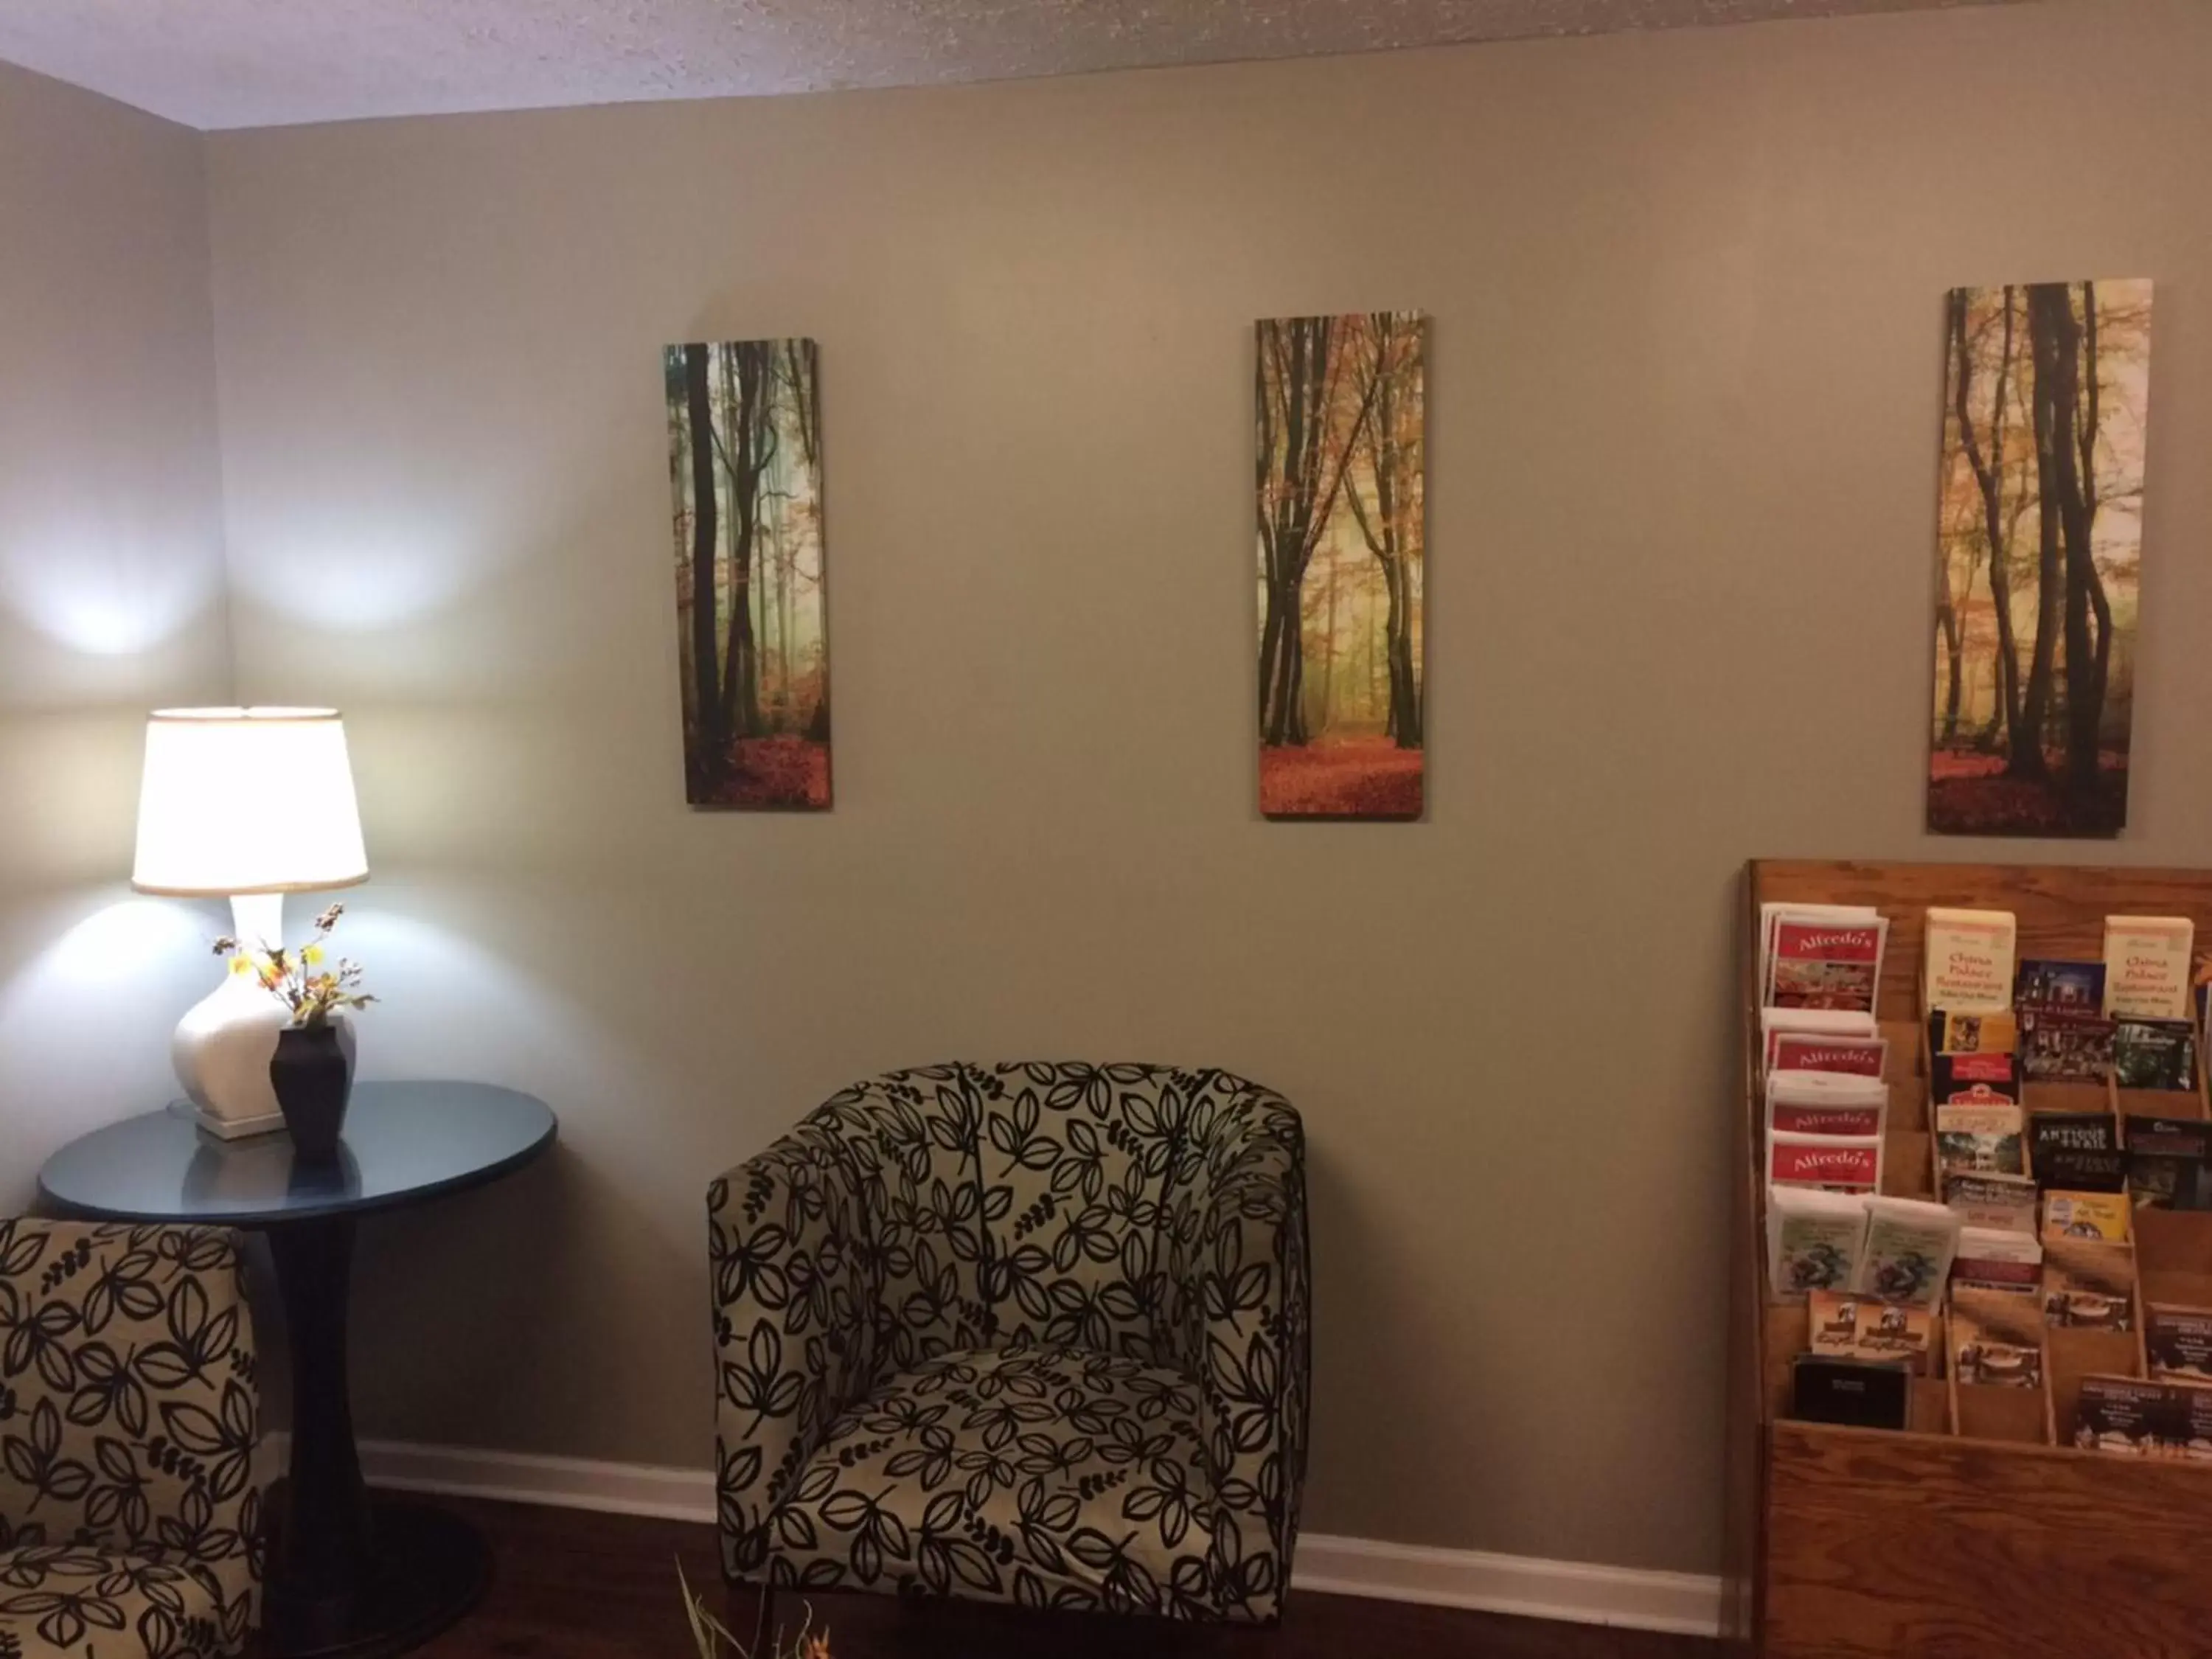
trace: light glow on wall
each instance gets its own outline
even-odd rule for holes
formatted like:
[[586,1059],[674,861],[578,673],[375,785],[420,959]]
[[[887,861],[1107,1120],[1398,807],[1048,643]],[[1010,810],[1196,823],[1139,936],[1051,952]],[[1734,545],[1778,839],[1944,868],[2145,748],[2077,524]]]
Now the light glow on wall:
[[221,604],[222,565],[212,548],[198,556],[161,539],[106,533],[81,523],[8,526],[0,536],[0,605],[39,633],[81,654],[106,659],[146,653],[183,632],[194,620]]

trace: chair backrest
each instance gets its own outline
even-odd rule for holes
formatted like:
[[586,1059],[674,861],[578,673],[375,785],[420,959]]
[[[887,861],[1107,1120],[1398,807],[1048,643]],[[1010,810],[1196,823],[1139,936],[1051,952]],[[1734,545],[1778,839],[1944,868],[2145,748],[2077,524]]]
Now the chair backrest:
[[850,1161],[860,1196],[877,1321],[876,1351],[900,1370],[942,1353],[992,1346],[992,1327],[983,1287],[983,1265],[988,1246],[980,1182],[981,1112],[973,1067],[948,1064],[886,1074],[853,1085],[830,1097],[807,1120],[807,1127],[826,1130]]
[[1033,1344],[1079,1346],[1163,1364],[1194,1360],[1194,1311],[1182,1295],[1213,1172],[1254,1111],[1289,1107],[1269,1091],[1227,1073],[1137,1064],[1006,1062],[988,1066],[957,1063],[888,1074],[840,1091],[808,1121],[834,1134],[858,1164],[878,1284],[879,1346],[898,1368],[947,1351]]

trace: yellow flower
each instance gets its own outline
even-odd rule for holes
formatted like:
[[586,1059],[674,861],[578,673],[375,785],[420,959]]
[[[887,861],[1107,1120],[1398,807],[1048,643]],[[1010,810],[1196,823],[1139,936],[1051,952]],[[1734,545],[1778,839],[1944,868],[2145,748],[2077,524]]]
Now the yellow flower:
[[319,945],[310,945],[303,950],[302,957],[305,963],[311,966],[318,964],[324,959],[325,952]]
[[234,975],[244,975],[252,971],[253,965],[248,957],[242,954],[232,956],[229,962],[228,971]]

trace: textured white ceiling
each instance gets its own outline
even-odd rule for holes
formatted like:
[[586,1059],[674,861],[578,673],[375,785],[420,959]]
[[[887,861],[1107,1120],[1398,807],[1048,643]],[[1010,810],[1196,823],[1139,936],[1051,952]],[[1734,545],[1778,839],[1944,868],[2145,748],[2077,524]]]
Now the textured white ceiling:
[[0,0],[0,58],[198,127],[213,129],[417,113],[950,82],[1165,64],[1292,57],[1519,37],[1985,3],[1990,0]]

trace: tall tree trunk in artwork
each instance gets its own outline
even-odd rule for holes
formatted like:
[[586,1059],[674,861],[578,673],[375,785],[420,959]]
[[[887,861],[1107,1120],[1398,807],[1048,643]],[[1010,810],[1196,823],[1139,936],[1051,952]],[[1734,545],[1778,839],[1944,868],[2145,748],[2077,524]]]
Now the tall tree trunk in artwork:
[[[1953,407],[1963,447],[1976,480],[1983,507],[1984,533],[1988,543],[1994,617],[1997,638],[1997,711],[1990,721],[1993,732],[2001,721],[2009,757],[2008,771],[2022,771],[2023,743],[2038,774],[2041,767],[2040,739],[2032,726],[2023,734],[2016,639],[2013,623],[2008,562],[2011,537],[2003,503],[2004,427],[2008,404],[2008,381],[2014,350],[2013,289],[2003,290],[2001,346],[1992,397],[1989,449],[1984,452],[1970,407],[1974,362],[1968,325],[1966,290],[1953,290],[1948,301],[1953,352]],[[1955,677],[1950,700],[1956,704]]]
[[772,344],[767,342],[743,342],[724,345],[725,365],[734,408],[721,453],[729,483],[733,519],[732,556],[732,607],[721,691],[725,727],[740,736],[758,736],[762,730],[758,694],[758,655],[752,613],[751,574],[759,524],[762,478],[774,459],[776,441],[772,423],[764,419]]
[[1383,569],[1387,611],[1382,626],[1387,676],[1389,710],[1386,733],[1400,748],[1419,748],[1419,742],[1400,651],[1401,633],[1406,610],[1403,562],[1395,559]]
[[2091,632],[2091,589],[2102,590],[2094,568],[2089,515],[2081,465],[2082,327],[2074,313],[2071,285],[2048,284],[2037,290],[2044,318],[2051,380],[2049,402],[2050,488],[2063,546],[2068,786],[2085,803],[2093,794],[2097,776],[2102,709],[2095,643]]
[[[814,503],[816,532],[821,535],[823,506],[822,489],[818,348],[812,339],[793,339],[784,341],[784,368],[793,400],[793,426],[799,439],[802,462],[807,478],[807,498]],[[794,672],[791,642],[795,630],[798,547],[793,544],[785,552],[782,630],[787,683]],[[808,740],[826,743],[830,733],[829,695],[825,653],[822,659],[816,706],[805,731]]]
[[1367,457],[1375,499],[1371,514],[1362,496],[1358,478],[1347,463],[1344,487],[1345,498],[1368,549],[1382,568],[1387,602],[1382,655],[1387,674],[1389,714],[1385,732],[1401,750],[1422,747],[1422,720],[1412,647],[1413,600],[1410,562],[1418,556],[1408,534],[1413,481],[1399,422],[1404,416],[1401,381],[1419,339],[1390,313],[1376,313],[1364,320],[1372,345],[1371,380],[1364,418],[1353,439]]
[[[2051,295],[2067,313],[2066,328],[2071,329],[2070,301],[2064,284],[2033,284],[2027,289],[2027,313],[2033,375],[2033,406],[2039,495],[2037,627],[2020,727],[2015,730],[2011,773],[2039,778],[2046,775],[2043,746],[2050,711],[2057,640],[2064,621],[2065,577],[2059,505],[2057,392],[2061,374],[2059,328],[2052,313]],[[2063,446],[2070,452],[2072,439],[2070,423]]]
[[685,400],[691,464],[693,525],[691,637],[696,708],[694,764],[704,780],[720,778],[727,762],[728,727],[723,717],[717,665],[717,520],[712,406],[708,386],[708,347],[702,343],[684,346]]
[[763,725],[771,732],[778,729],[777,710],[787,702],[788,675],[779,667],[772,681],[769,669],[787,660],[787,648],[781,637],[781,550],[782,528],[781,517],[771,514],[763,527],[767,541],[759,563],[762,588],[761,662],[760,680]]
[[1283,485],[1275,407],[1279,365],[1275,347],[1278,325],[1262,322],[1256,330],[1255,394],[1255,504],[1261,567],[1262,621],[1258,658],[1256,713],[1261,741],[1266,743],[1271,726],[1275,665],[1283,629],[1280,571],[1285,552],[1276,536],[1275,504]]
[[1401,502],[1403,485],[1398,433],[1398,378],[1402,366],[1395,319],[1384,313],[1370,319],[1376,362],[1376,386],[1367,422],[1371,441],[1377,525],[1383,547],[1376,555],[1384,565],[1387,604],[1385,633],[1389,709],[1389,734],[1401,750],[1419,747],[1417,718],[1411,706],[1412,685],[1401,661],[1401,641],[1407,620],[1403,578],[1405,553]]
[[2091,694],[2098,713],[2100,744],[2103,710],[2107,698],[2113,623],[2109,597],[2094,557],[2095,526],[2100,502],[2097,455],[2101,428],[2102,398],[2096,287],[2093,281],[2082,286],[2082,418],[2081,428],[2079,476],[2081,514],[2081,541],[2091,550],[2087,563],[2088,592],[2096,623],[2096,641]]
[[[2017,713],[2016,706],[2009,714],[2000,699],[1993,702],[1992,712],[1978,738],[1978,746],[1987,753],[2009,753],[2009,719]],[[2003,531],[2007,550],[2020,545],[2019,523],[2026,514],[2030,497],[2025,488],[2015,489],[2005,511]],[[2009,617],[2010,583],[2000,567],[1993,562],[1990,578],[1994,603],[2004,607],[2002,614]],[[2017,372],[2014,377],[2016,385],[2025,383],[2029,377]],[[2017,678],[2017,658],[2006,659],[2014,663],[2015,684]],[[2014,637],[2008,626],[2004,637]]]
[[1336,699],[1338,645],[1337,638],[1340,572],[1337,560],[1330,559],[1327,574],[1327,599],[1323,632],[1325,648],[1322,664],[1322,682],[1320,697],[1320,727],[1325,734],[1336,724]]
[[804,532],[804,526],[794,526],[780,519],[778,533],[779,674],[780,698],[788,719],[796,721],[797,685],[795,634],[798,542]]
[[1397,602],[1394,610],[1393,667],[1399,711],[1394,734],[1401,749],[1419,749],[1425,746],[1425,715],[1415,662],[1412,631],[1415,606],[1412,591],[1415,567],[1401,559],[1396,578]]
[[750,561],[741,557],[739,526],[741,519],[739,453],[747,440],[738,407],[737,345],[725,342],[716,348],[720,372],[720,412],[719,453],[726,483],[728,508],[724,519],[726,585],[732,604],[722,659],[722,679],[719,692],[721,720],[734,738],[753,735],[738,720],[737,689],[746,670],[738,619],[747,614],[750,598]]
[[1948,550],[1939,556],[1937,612],[1938,627],[1945,651],[1945,714],[1938,740],[1939,746],[1948,747],[1955,741],[1960,718],[1962,685],[1962,629],[1958,609],[1954,601],[1950,575],[1950,557]]
[[1303,626],[1291,629],[1291,679],[1286,690],[1292,724],[1287,740],[1293,746],[1303,746],[1310,743],[1311,734],[1305,706],[1304,691],[1305,643]]
[[1270,745],[1303,745],[1309,736],[1303,700],[1304,652],[1301,606],[1304,579],[1320,538],[1327,531],[1346,470],[1351,441],[1374,392],[1370,382],[1349,422],[1337,419],[1337,391],[1344,357],[1339,337],[1345,319],[1304,318],[1271,321],[1260,325],[1255,377],[1259,441],[1255,472],[1264,613],[1259,666],[1261,736]]
[[697,727],[697,689],[691,638],[692,584],[690,512],[688,489],[690,460],[688,413],[682,348],[671,348],[665,353],[664,369],[666,384],[672,546],[676,556],[676,583],[678,604],[678,645],[683,731],[689,744]]
[[788,339],[784,342],[785,373],[793,399],[793,422],[799,436],[804,461],[810,471],[818,471],[820,436],[818,422],[817,350],[812,339]]
[[1327,319],[1294,319],[1265,325],[1261,331],[1259,393],[1264,446],[1260,471],[1262,543],[1267,553],[1266,623],[1263,633],[1261,720],[1263,742],[1277,746],[1303,742],[1301,591],[1314,540],[1313,524],[1330,376],[1329,331]]

